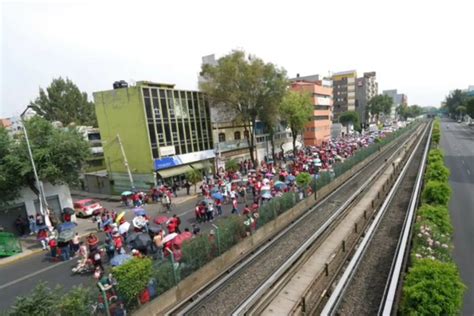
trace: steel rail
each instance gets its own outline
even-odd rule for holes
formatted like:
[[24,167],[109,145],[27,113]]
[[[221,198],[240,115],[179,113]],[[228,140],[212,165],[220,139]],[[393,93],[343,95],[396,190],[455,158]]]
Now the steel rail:
[[365,236],[359,246],[339,281],[322,311],[321,314],[325,316],[330,315],[334,315],[339,304],[352,279],[355,274],[374,235],[391,202],[403,179],[415,155],[418,148],[421,144],[427,131],[425,130],[422,137],[421,136],[415,148],[410,155],[398,177],[379,210],[374,220],[368,229]]
[[[386,167],[386,163],[384,163],[367,179],[357,191],[352,194],[346,202],[335,211],[313,235],[293,253],[293,255],[258,288],[252,293],[252,295],[233,311],[232,315],[243,315],[251,309],[254,304],[256,304],[259,299],[290,269],[315,241],[320,238],[323,234],[346,210],[349,206],[358,196],[362,192],[373,182]],[[386,161],[390,161],[395,155],[399,153],[400,148],[392,154]],[[405,143],[411,139],[409,137]]]
[[392,264],[389,275],[389,278],[385,287],[384,292],[379,310],[377,315],[390,315],[392,311],[399,283],[402,270],[406,256],[408,252],[412,229],[415,217],[416,210],[421,190],[426,161],[430,145],[430,141],[432,133],[432,123],[431,126],[427,141],[422,158],[421,165],[416,178],[415,187],[413,191],[408,210],[403,227],[403,231],[399,240],[396,251],[396,255]]
[[[210,282],[184,301],[176,306],[171,310],[166,313],[169,314],[185,315],[197,307],[204,299],[208,297],[239,272],[261,254],[269,248],[278,240],[286,235],[288,231],[292,229],[315,211],[319,207],[324,203],[331,198],[348,185],[350,185],[351,180],[355,178],[368,168],[369,163],[360,170],[354,174],[343,184],[338,187],[319,202],[308,210],[303,215],[277,234],[270,240],[244,259],[240,261],[219,276],[218,279]],[[398,152],[402,148],[410,141],[411,137],[409,135],[408,138],[402,141],[396,139],[394,143],[389,145],[391,149],[400,143],[399,148],[385,160],[390,161]],[[380,166],[371,178],[380,172],[386,165],[385,163]],[[360,190],[358,190],[357,195]]]

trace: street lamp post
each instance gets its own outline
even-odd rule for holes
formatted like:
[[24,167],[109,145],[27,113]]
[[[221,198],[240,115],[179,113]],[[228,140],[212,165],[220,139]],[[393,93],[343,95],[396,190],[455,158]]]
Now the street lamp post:
[[40,211],[41,215],[45,216],[47,214],[46,213],[43,208],[43,203],[46,208],[48,207],[47,202],[45,198],[43,188],[39,179],[32,152],[28,136],[24,118],[25,113],[31,108],[31,106],[27,106],[27,108],[22,112],[20,116],[22,123],[23,127],[23,131],[24,133],[28,151],[30,160],[32,165],[34,175],[36,184],[38,188],[39,194],[39,201]]

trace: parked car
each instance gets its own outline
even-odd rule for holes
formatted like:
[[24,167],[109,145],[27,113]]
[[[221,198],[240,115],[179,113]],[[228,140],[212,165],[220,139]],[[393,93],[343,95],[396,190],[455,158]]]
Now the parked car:
[[91,199],[85,199],[74,202],[74,209],[78,217],[85,217],[99,214],[103,209],[103,207],[98,201]]

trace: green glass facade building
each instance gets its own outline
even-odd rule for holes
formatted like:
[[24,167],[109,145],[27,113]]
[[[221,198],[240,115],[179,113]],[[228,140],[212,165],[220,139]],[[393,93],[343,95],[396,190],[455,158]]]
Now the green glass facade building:
[[178,90],[171,84],[163,84],[144,81],[140,81],[134,86],[93,93],[96,108],[96,112],[104,150],[104,156],[113,191],[118,192],[131,189],[130,182],[118,139],[119,135],[133,178],[134,183],[137,188],[148,188],[155,183],[155,176],[166,178],[174,177],[188,172],[191,168],[198,169],[209,168],[214,158],[214,147],[212,138],[209,106],[202,92]]

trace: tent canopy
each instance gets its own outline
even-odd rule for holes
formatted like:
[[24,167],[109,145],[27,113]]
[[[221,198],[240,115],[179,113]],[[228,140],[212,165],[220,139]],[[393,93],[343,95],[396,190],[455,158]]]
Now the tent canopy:
[[189,165],[184,165],[186,166],[181,166],[163,170],[159,170],[158,172],[162,178],[167,178],[182,174],[186,173],[193,170]]

